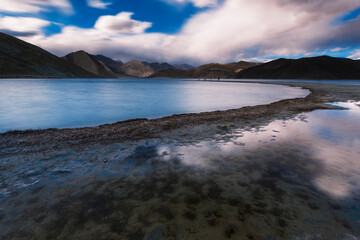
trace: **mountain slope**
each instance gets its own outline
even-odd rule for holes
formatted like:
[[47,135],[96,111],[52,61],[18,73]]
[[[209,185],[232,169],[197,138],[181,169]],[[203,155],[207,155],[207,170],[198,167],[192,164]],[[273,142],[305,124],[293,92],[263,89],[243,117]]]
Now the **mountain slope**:
[[120,61],[116,61],[108,57],[101,55],[91,55],[94,57],[103,64],[111,70],[111,71],[117,75],[117,77],[128,77],[128,75],[124,73],[121,69],[121,68],[124,64],[124,63]]
[[130,61],[124,64],[123,62],[119,61],[115,61],[108,57],[101,55],[92,55],[87,53],[83,51],[78,51],[69,54],[64,57],[64,59],[82,68],[87,71],[91,72],[99,76],[104,77],[116,78],[117,77],[147,77],[156,72],[160,70],[174,69],[176,68],[166,62],[162,63],[155,62],[153,63],[142,62],[135,60]]
[[95,56],[89,54],[84,51],[80,51],[74,52],[67,55],[63,57],[63,58],[87,71],[102,77],[116,78],[117,76],[115,73],[102,62],[98,60]]
[[187,64],[177,64],[172,66],[175,67],[173,68],[180,70],[191,70],[196,68],[192,66]]
[[155,72],[151,67],[149,64],[135,60],[132,60],[121,66],[121,70],[127,74],[128,75],[136,77],[147,77],[155,73]]
[[153,78],[164,78],[168,77],[173,78],[225,78],[231,78],[235,77],[237,73],[247,68],[259,65],[259,63],[255,63],[240,61],[242,62],[224,64],[214,63],[203,65],[197,68],[189,70],[177,70],[179,69],[171,70],[163,70],[156,73],[151,76]]
[[261,65],[246,69],[238,73],[236,77],[244,79],[320,79],[360,79],[360,63],[359,61],[343,58],[335,58],[327,56],[296,59],[279,59]]
[[163,70],[171,69],[175,69],[175,67],[165,62],[164,63],[160,63],[156,62],[152,63],[142,62],[146,65],[148,65],[155,71],[153,72],[157,72]]
[[201,66],[195,69],[189,71],[193,71],[193,76],[196,78],[231,78],[235,77],[236,73],[248,68],[251,67],[259,65],[258,63],[254,63],[242,61],[241,62],[224,64],[214,63]]
[[96,77],[95,75],[80,68],[38,47],[4,33],[0,33],[0,77],[13,78],[22,78],[20,77],[29,78],[83,78]]

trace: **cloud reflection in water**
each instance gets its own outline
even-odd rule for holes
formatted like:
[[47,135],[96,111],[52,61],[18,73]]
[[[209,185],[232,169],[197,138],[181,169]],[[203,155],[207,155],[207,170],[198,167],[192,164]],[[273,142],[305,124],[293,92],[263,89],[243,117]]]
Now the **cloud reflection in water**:
[[285,121],[281,120],[275,121],[264,127],[254,128],[249,131],[239,131],[223,136],[219,135],[217,140],[200,142],[196,145],[177,146],[173,145],[159,147],[159,153],[166,152],[169,158],[170,153],[173,157],[181,156],[181,162],[186,165],[208,169],[215,169],[228,164],[230,168],[238,169],[248,164],[260,163],[263,168],[261,173],[265,174],[266,168],[271,167],[271,163],[281,163],[286,167],[282,170],[294,173],[305,181],[310,181],[320,190],[334,198],[341,198],[359,195],[360,183],[360,130],[359,126],[360,118],[360,107],[355,103],[342,103],[341,106],[349,108],[349,111],[339,110],[320,110],[300,115],[294,119]]

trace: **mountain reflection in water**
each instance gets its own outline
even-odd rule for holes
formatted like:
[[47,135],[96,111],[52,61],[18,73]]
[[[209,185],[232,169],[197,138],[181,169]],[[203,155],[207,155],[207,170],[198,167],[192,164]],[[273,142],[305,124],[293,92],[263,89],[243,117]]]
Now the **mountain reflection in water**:
[[349,110],[320,110],[299,115],[292,119],[275,121],[266,126],[242,130],[228,131],[220,125],[212,140],[187,142],[162,139],[144,140],[132,143],[122,143],[103,146],[93,146],[86,149],[70,149],[50,154],[35,154],[31,156],[15,156],[1,160],[0,217],[0,239],[65,239],[71,237],[75,239],[179,239],[357,239],[360,235],[360,108],[356,102],[339,104]]

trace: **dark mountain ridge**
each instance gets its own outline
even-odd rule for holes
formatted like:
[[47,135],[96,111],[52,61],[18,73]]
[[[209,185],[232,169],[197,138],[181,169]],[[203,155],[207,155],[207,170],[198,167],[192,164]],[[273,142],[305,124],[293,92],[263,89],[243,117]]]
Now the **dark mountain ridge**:
[[107,78],[116,78],[117,76],[113,71],[106,66],[103,62],[99,61],[97,57],[93,55],[87,53],[87,52],[80,50],[81,51],[74,52],[62,57],[71,63],[78,66],[87,71],[99,76]]
[[208,64],[195,68],[187,64],[175,65],[171,65],[167,63],[150,63],[134,60],[124,63],[120,61],[116,61],[103,55],[92,55],[82,51],[71,53],[62,58],[60,58],[36,46],[6,34],[0,32],[0,77],[5,78],[84,78],[101,77],[108,78],[131,77],[174,78],[221,78],[266,79],[360,79],[360,60],[355,60],[344,58],[336,58],[328,56],[312,57],[296,59],[286,59],[282,58],[266,63],[239,62],[224,64],[214,63]]
[[99,61],[103,63],[106,67],[108,67],[111,71],[119,76],[123,75],[125,73],[121,70],[121,66],[125,64],[123,62],[118,60],[116,61],[110,58],[103,55],[95,55],[94,57]]
[[175,67],[165,62],[161,63],[156,62],[152,63],[142,62],[145,64],[147,64],[156,72],[163,70],[172,69],[176,69]]
[[95,77],[97,76],[80,68],[38,47],[14,37],[0,32],[0,77],[5,78],[87,78]]
[[342,79],[360,79],[360,61],[344,58],[336,58],[328,56],[321,56],[317,57],[312,57],[296,59],[285,59],[283,58],[279,59],[243,70],[237,74],[236,78],[247,79],[311,79],[318,80],[327,79],[331,80]]
[[74,52],[62,57],[73,64],[77,65],[85,70],[102,77],[109,78],[134,77],[147,77],[161,70],[175,69],[175,67],[165,62],[163,63],[154,62],[154,63],[143,62],[136,60],[132,60],[124,64],[122,61],[116,61],[108,57],[101,55],[93,55],[86,52],[82,50]]
[[176,68],[174,69],[183,70],[189,70],[194,69],[196,68],[188,64],[174,64],[176,65],[172,65]]
[[203,78],[201,79],[210,78],[215,78],[215,79],[219,78],[226,79],[235,77],[237,73],[247,68],[259,65],[261,63],[254,63],[242,61],[238,62],[230,63],[227,64],[213,63],[200,66],[194,69],[189,70],[185,70],[173,69],[162,70],[149,77],[154,78],[167,78],[165,77],[174,78]]

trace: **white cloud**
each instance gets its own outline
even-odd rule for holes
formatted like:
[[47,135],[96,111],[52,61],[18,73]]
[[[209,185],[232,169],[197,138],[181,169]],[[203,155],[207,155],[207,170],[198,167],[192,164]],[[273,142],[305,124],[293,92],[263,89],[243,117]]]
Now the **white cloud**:
[[108,8],[106,7],[112,4],[111,2],[104,2],[101,0],[87,0],[88,6],[95,8],[104,9]]
[[152,24],[148,22],[143,22],[131,19],[132,13],[121,13],[115,16],[101,16],[91,30],[68,26],[61,33],[49,37],[33,38],[29,37],[24,39],[32,42],[59,55],[63,55],[70,51],[83,49],[92,53],[102,53],[111,57],[124,60],[134,58],[145,60],[153,60],[175,62],[188,62],[192,64],[199,64],[209,62],[224,62],[258,58],[266,59],[276,56],[293,56],[341,46],[338,42],[356,39],[360,40],[359,18],[343,23],[334,24],[335,20],[344,14],[360,6],[360,2],[356,0],[314,0],[310,1],[294,0],[259,0],[255,1],[241,0],[227,0],[222,4],[214,8],[207,9],[189,19],[178,34],[144,33]]
[[179,36],[180,42],[184,42],[182,50],[188,56],[196,56],[200,62],[205,62],[210,60],[227,61],[241,54],[245,58],[264,56],[272,56],[276,55],[287,56],[304,54],[310,50],[315,50],[330,39],[336,39],[338,29],[343,25],[335,26],[331,23],[340,15],[359,6],[360,4],[358,0],[345,0],[340,2],[335,0],[318,0],[310,1],[288,0],[260,0],[256,1],[238,0],[227,0],[221,7],[209,10],[199,14],[190,19],[183,29]]
[[143,33],[144,31],[152,26],[152,23],[148,22],[143,22],[131,19],[132,14],[134,13],[126,12],[121,12],[115,16],[111,16],[109,15],[105,16],[101,16],[97,21],[95,25],[95,29],[96,29],[103,32],[111,34],[124,33]]
[[51,24],[49,21],[44,20],[35,18],[25,17],[12,17],[6,16],[4,17],[0,17],[0,30],[4,32],[12,33],[14,35],[26,36],[31,35],[40,35],[42,32],[42,28]]
[[348,47],[344,48],[340,47],[337,47],[332,49],[331,48],[330,52],[338,52],[343,51],[349,49]]
[[178,4],[191,3],[195,6],[200,8],[205,7],[214,6],[218,4],[218,0],[164,0],[169,3],[173,3]]
[[349,58],[356,59],[360,60],[360,49],[358,49],[354,51],[352,55],[349,56]]
[[72,13],[73,9],[71,3],[67,0],[1,0],[0,5],[0,11],[5,12],[26,13],[37,13],[43,11],[48,11],[50,7],[56,8],[65,13]]

